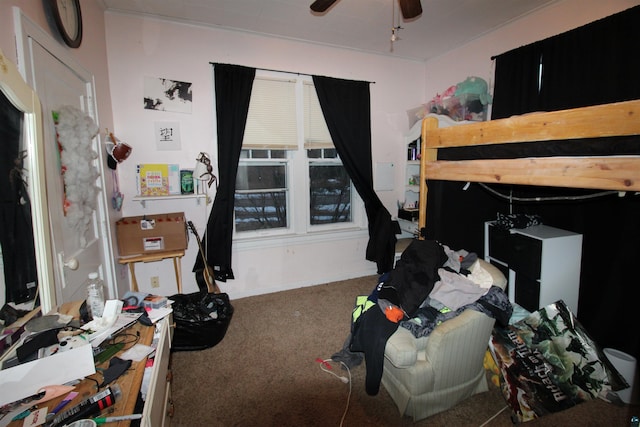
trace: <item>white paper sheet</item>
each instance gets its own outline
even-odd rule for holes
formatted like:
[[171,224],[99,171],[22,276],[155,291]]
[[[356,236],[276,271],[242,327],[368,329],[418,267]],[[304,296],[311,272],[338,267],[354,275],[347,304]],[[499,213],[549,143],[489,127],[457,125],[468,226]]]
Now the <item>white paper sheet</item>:
[[37,393],[42,387],[50,385],[61,385],[74,380],[83,378],[96,372],[94,362],[92,346],[88,344],[30,362],[21,364],[11,368],[0,370],[0,406],[19,400]]

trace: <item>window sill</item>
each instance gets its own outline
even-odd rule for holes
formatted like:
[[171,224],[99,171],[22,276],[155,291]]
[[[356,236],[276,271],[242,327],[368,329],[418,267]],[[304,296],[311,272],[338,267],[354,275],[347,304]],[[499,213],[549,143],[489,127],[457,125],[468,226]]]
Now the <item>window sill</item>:
[[240,251],[251,250],[259,248],[278,247],[291,245],[310,244],[331,241],[350,240],[360,238],[368,238],[368,232],[367,228],[360,228],[354,227],[352,228],[345,228],[337,230],[310,232],[303,234],[295,234],[291,233],[287,234],[241,238],[234,236],[233,244],[233,248]]

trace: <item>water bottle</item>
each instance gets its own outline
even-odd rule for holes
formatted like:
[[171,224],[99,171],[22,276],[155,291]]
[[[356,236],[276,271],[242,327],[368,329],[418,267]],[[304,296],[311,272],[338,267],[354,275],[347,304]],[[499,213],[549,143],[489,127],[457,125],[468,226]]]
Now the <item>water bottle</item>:
[[93,318],[102,317],[105,303],[103,282],[99,277],[97,272],[93,272],[88,275],[86,283],[87,291],[87,306],[89,314]]

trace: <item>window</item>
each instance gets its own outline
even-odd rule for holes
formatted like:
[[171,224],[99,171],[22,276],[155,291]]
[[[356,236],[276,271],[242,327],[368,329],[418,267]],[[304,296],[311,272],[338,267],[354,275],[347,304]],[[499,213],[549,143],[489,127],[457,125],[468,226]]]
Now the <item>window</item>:
[[234,209],[236,238],[261,236],[280,235],[288,233],[301,234],[351,227],[361,228],[363,207],[353,201],[360,201],[333,145],[310,77],[262,71],[258,71],[254,82],[236,182],[235,205]]
[[311,225],[329,224],[351,222],[351,210],[352,202],[351,198],[352,188],[349,176],[339,160],[335,149],[308,149],[307,154],[309,161],[309,193],[310,201],[309,205],[310,221]]
[[240,232],[273,228],[288,228],[288,185],[287,161],[281,158],[285,152],[277,150],[249,150],[242,150],[237,175],[234,207],[236,232]]

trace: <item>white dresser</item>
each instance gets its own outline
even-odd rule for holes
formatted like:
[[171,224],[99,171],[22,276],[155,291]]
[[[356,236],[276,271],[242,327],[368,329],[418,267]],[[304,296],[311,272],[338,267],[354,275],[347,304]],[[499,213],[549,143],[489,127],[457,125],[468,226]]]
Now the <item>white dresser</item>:
[[578,306],[582,245],[582,235],[573,232],[544,225],[537,225],[522,229],[501,230],[494,226],[494,221],[485,222],[485,260],[500,268],[508,279],[508,298],[530,312],[562,299],[576,316],[578,313]]
[[170,426],[174,409],[171,397],[171,382],[172,376],[170,363],[171,355],[171,343],[173,330],[172,323],[172,316],[170,315],[157,322],[153,341],[155,349],[154,363],[152,368],[146,368],[145,377],[143,380],[141,391],[146,396],[141,426],[146,427],[165,427]]

